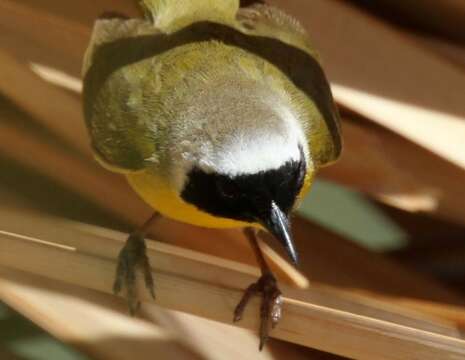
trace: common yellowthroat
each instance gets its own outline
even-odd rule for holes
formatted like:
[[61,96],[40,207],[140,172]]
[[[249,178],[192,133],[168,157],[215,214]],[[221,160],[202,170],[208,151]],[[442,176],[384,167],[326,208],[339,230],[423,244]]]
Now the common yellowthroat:
[[276,325],[281,315],[281,293],[257,243],[257,229],[266,229],[281,243],[294,263],[298,261],[290,229],[289,216],[307,192],[318,169],[335,161],[341,152],[341,142],[339,118],[327,80],[306,32],[296,20],[276,8],[260,4],[240,8],[239,0],[143,0],[141,4],[146,14],[146,19],[100,19],[96,21],[84,62],[84,112],[94,151],[99,162],[108,169],[125,175],[132,188],[157,211],[143,226],[132,233],[120,254],[114,291],[126,288],[131,312],[138,306],[134,290],[135,268],[139,266],[144,271],[147,288],[153,293],[153,282],[145,250],[144,235],[147,227],[159,214],[194,225],[220,228],[243,227],[261,266],[262,277],[248,288],[234,315],[234,320],[239,320],[250,296],[257,292],[263,296],[261,316],[260,349],[268,337],[269,325]]

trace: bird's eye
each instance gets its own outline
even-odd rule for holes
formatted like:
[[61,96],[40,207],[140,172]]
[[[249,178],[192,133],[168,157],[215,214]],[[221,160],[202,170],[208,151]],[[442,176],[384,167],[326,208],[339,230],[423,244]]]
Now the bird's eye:
[[218,183],[217,182],[217,187],[220,193],[223,197],[229,198],[233,198],[238,197],[240,193],[239,189],[235,183],[231,181],[222,181]]
[[298,187],[299,186],[300,188],[304,182],[305,178],[305,173],[306,169],[305,164],[303,161],[301,161],[297,170],[296,178]]

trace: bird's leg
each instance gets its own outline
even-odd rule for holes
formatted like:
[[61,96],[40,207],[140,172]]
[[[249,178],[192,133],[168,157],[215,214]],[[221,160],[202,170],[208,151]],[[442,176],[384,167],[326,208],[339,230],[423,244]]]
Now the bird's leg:
[[116,276],[113,287],[113,292],[118,295],[124,286],[126,290],[130,314],[133,316],[140,306],[140,302],[137,297],[136,286],[136,272],[137,268],[141,269],[144,275],[145,284],[147,289],[153,298],[155,298],[154,285],[150,264],[146,252],[145,236],[151,223],[157,219],[161,214],[155,212],[143,225],[131,233],[128,238],[118,257],[118,262],[116,272]]
[[250,285],[246,290],[241,300],[234,311],[234,322],[239,321],[242,317],[243,312],[251,297],[256,294],[261,294],[262,300],[260,314],[261,319],[259,337],[260,335],[260,342],[259,349],[262,349],[269,336],[270,325],[273,329],[281,318],[282,310],[282,295],[277,286],[277,282],[268,265],[258,244],[256,230],[252,228],[246,228],[244,232],[248,239],[252,247],[260,267],[262,275],[257,282]]

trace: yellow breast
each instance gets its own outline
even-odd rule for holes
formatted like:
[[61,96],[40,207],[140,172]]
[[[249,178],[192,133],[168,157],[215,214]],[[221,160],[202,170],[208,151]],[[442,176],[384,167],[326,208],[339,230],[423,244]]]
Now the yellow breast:
[[[233,228],[251,226],[262,228],[258,223],[253,224],[211,215],[184,201],[174,189],[170,187],[168,183],[164,178],[149,170],[146,170],[141,172],[126,174],[129,183],[134,190],[138,193],[141,198],[162,215],[178,221],[202,227],[217,228]],[[309,190],[313,177],[313,171],[309,171],[306,175],[302,189],[296,200],[296,208]]]
[[[132,187],[141,197],[145,201],[157,211],[167,217],[183,222],[198,226],[214,228],[230,228],[250,226],[252,224],[214,216],[200,210],[194,206],[186,202],[179,196],[175,190],[171,188],[164,178],[147,170],[139,173],[126,174],[129,183]],[[257,223],[252,225],[259,226]]]

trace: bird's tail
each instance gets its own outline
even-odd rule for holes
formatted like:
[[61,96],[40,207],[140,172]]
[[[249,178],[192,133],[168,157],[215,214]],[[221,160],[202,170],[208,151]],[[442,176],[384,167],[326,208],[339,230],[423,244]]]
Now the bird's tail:
[[141,0],[141,4],[145,12],[152,20],[157,28],[167,33],[176,31],[195,22],[204,21],[211,21],[229,24],[234,21],[237,12],[239,8],[239,0]]

